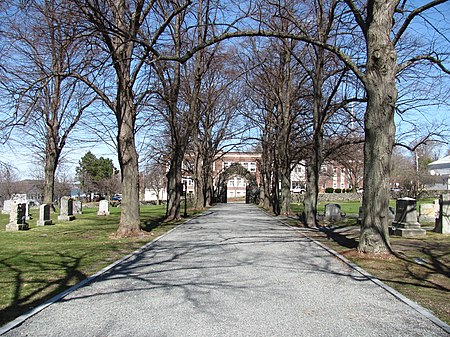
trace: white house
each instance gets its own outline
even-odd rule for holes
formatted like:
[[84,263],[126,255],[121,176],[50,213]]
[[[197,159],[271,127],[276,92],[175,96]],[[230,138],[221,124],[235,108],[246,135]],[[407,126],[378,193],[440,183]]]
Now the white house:
[[428,165],[428,170],[430,174],[436,176],[440,176],[443,178],[441,184],[437,184],[431,188],[434,190],[450,190],[450,156],[446,156],[446,157],[440,159],[429,164]]

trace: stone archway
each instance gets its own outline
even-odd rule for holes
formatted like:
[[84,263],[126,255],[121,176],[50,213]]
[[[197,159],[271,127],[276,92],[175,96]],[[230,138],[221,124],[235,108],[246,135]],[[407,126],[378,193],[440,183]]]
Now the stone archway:
[[216,186],[215,187],[216,191],[215,195],[216,197],[216,202],[222,203],[226,203],[228,198],[228,188],[227,184],[229,180],[233,177],[241,177],[246,180],[245,199],[245,203],[256,203],[258,202],[257,198],[259,197],[259,187],[258,187],[255,175],[249,172],[248,170],[238,163],[234,163],[220,174],[216,182]]

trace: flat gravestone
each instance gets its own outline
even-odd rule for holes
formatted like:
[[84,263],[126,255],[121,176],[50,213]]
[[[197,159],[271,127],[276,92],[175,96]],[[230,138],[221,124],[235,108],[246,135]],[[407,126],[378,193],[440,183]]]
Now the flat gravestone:
[[50,218],[50,205],[46,204],[43,204],[39,206],[39,218],[37,221],[37,225],[39,226],[52,225],[53,223],[51,219]]
[[110,214],[109,209],[109,204],[108,200],[101,200],[99,203],[99,209],[97,213],[98,216],[106,216]]
[[422,229],[420,224],[417,220],[416,200],[412,198],[398,198],[396,204],[396,213],[395,218],[392,224],[394,228],[393,233],[395,235],[405,237],[413,237],[422,236],[426,235],[426,231]]
[[434,231],[435,232],[443,234],[450,234],[450,194],[440,195],[440,203],[439,201],[440,207],[439,216],[436,222],[436,225]]
[[13,202],[11,205],[10,214],[10,218],[9,222],[6,226],[6,231],[11,231],[28,230],[30,226],[26,222],[26,204]]
[[58,220],[63,221],[71,221],[75,219],[75,217],[73,214],[73,201],[71,198],[63,197],[62,199],[61,197],[60,210],[60,215],[58,216]]

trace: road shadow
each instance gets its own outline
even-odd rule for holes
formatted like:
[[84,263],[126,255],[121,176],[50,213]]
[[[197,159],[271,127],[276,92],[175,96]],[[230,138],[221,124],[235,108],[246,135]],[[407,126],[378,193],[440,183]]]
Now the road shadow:
[[[88,277],[84,273],[80,272],[80,264],[87,254],[83,256],[74,257],[57,252],[47,252],[50,261],[52,256],[58,255],[63,260],[58,262],[46,262],[45,264],[34,261],[26,261],[34,267],[34,275],[30,275],[30,270],[24,271],[18,266],[14,265],[11,261],[15,256],[6,257],[0,261],[0,268],[7,271],[14,276],[10,281],[5,280],[2,286],[7,290],[9,282],[12,289],[9,293],[11,299],[9,305],[0,311],[0,326],[27,312],[33,308],[41,304]],[[49,268],[64,270],[64,276],[49,282],[47,278],[39,278],[40,273],[44,275],[48,272]],[[32,291],[28,290],[28,284],[38,284],[38,287],[32,287]]]

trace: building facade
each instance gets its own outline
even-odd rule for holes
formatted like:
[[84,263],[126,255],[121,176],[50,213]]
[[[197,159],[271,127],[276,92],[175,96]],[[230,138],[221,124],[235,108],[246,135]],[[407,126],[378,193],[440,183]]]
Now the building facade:
[[[216,187],[221,174],[233,165],[239,164],[254,177],[257,185],[260,186],[260,168],[261,152],[228,152],[226,153],[219,153],[216,157],[211,168],[211,174],[213,178]],[[353,188],[352,183],[348,169],[337,163],[333,162],[328,162],[322,165],[319,180],[319,192],[323,193],[328,189],[339,190],[345,190]],[[227,198],[232,199],[245,199],[248,182],[246,178],[239,174],[232,174],[227,181]],[[293,166],[291,173],[291,191],[294,193],[303,193],[306,191],[307,171],[305,162],[303,161]],[[194,193],[194,180],[189,172],[193,172],[188,158],[183,165],[183,182],[187,188],[187,193]],[[145,201],[154,201],[157,199],[156,192],[146,188],[145,195]],[[167,196],[165,189],[158,191],[161,200],[165,200]]]

